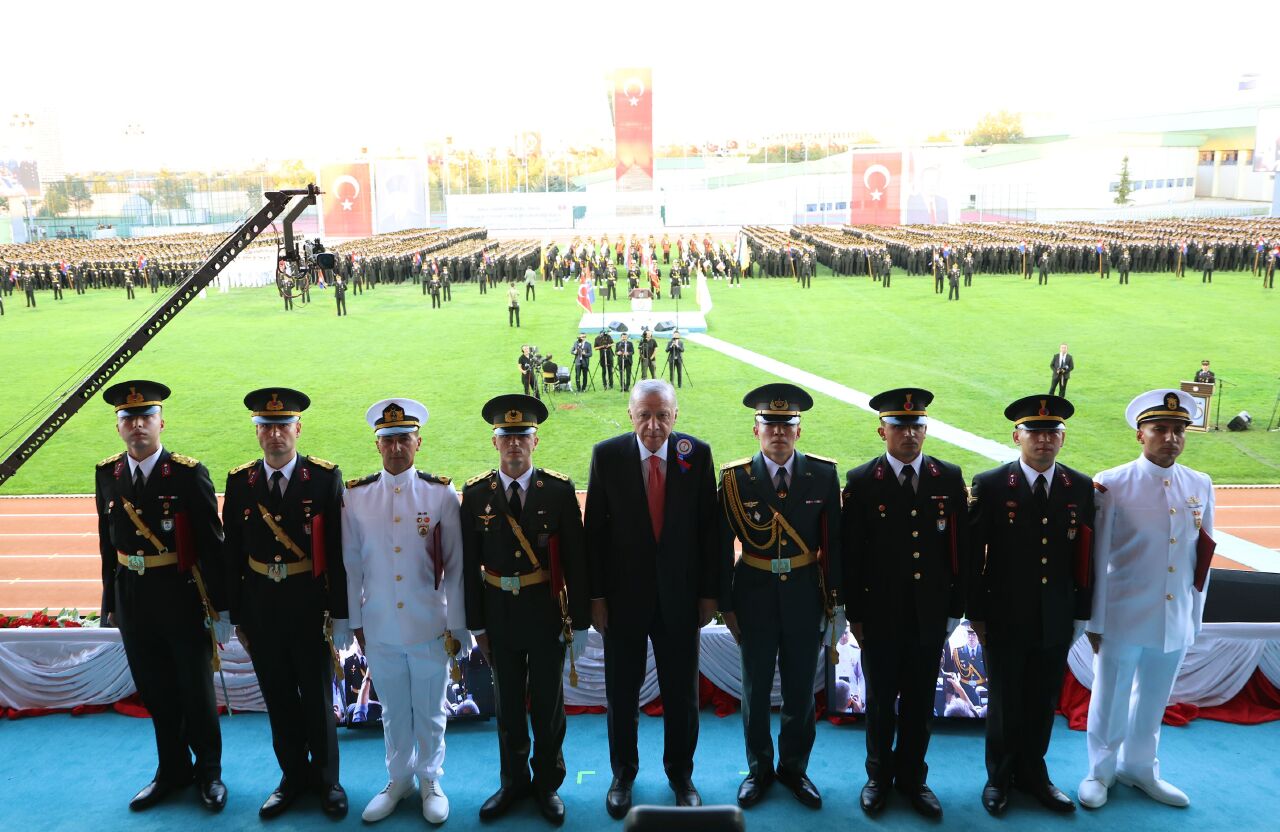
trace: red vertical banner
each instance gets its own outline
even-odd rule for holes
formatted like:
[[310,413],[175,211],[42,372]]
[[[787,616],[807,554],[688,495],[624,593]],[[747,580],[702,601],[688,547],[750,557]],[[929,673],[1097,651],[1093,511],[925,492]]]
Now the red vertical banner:
[[850,205],[850,225],[900,225],[902,157],[901,152],[882,152],[856,153],[852,157],[852,191]]
[[325,236],[352,237],[368,236],[372,234],[372,191],[370,185],[370,167],[368,163],[326,165],[321,172],[322,202]]
[[616,69],[613,76],[613,104],[616,146],[616,181],[618,191],[652,191],[654,177],[651,69],[647,68]]

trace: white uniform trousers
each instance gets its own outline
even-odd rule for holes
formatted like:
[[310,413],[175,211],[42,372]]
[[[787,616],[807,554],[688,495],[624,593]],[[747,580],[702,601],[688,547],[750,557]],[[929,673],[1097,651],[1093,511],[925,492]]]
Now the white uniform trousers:
[[1169,652],[1128,644],[1104,635],[1099,651],[1094,659],[1094,680],[1088,714],[1087,745],[1090,766],[1089,775],[1109,786],[1114,785],[1117,766],[1132,779],[1149,782],[1159,779],[1159,764],[1156,755],[1162,721],[1186,648]]
[[446,721],[445,700],[449,663],[441,638],[427,643],[407,646],[389,645],[367,642],[366,654],[375,691],[381,704],[388,775],[391,781],[399,783],[409,781],[415,773],[421,781],[440,779],[443,772]]

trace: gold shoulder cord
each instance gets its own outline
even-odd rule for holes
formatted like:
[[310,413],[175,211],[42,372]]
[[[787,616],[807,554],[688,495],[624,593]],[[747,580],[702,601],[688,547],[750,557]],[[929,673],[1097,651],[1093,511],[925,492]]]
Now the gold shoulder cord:
[[[766,524],[754,521],[747,515],[742,503],[735,472],[730,470],[725,472],[723,483],[726,505],[739,536],[743,542],[763,551],[779,542],[779,529],[775,513]],[[768,539],[761,543],[751,537],[751,531],[768,533]]]

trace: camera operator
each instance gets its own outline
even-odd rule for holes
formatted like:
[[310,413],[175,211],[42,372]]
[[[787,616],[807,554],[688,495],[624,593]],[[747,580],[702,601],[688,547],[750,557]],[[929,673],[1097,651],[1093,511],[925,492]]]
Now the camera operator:
[[580,333],[571,350],[573,356],[574,372],[574,386],[576,391],[580,392],[586,389],[589,377],[591,358],[593,350],[592,344],[586,340],[585,334]]
[[522,345],[521,354],[518,360],[525,395],[532,395],[540,399],[540,377],[542,369],[543,359],[537,352],[536,348],[529,345]]

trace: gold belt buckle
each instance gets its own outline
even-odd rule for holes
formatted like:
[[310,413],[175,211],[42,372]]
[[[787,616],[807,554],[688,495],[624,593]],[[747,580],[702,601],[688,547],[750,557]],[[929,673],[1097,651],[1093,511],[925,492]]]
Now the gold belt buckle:
[[274,563],[268,565],[268,576],[273,582],[280,583],[287,577],[287,566],[282,563]]
[[772,574],[785,574],[791,572],[791,559],[787,558],[775,558],[770,561]]
[[128,556],[128,561],[127,568],[134,572],[141,577],[145,571],[145,557],[140,555],[134,555],[132,556]]
[[514,596],[518,596],[521,587],[519,576],[511,577],[504,576],[500,578],[501,588],[505,591],[511,592]]

